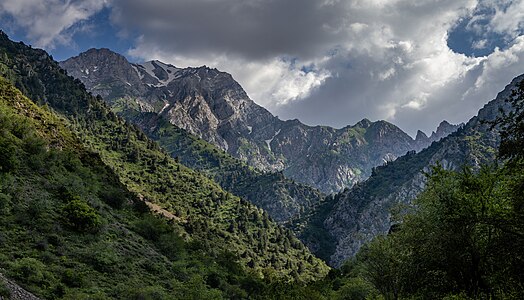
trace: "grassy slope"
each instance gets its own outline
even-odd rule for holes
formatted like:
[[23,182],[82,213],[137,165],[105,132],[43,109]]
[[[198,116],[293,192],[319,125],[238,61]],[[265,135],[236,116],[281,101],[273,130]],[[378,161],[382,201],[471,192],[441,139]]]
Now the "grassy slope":
[[12,42],[3,35],[0,46],[0,71],[27,95],[41,103],[44,103],[68,118],[72,130],[81,140],[85,147],[97,153],[106,164],[118,175],[119,179],[132,192],[139,193],[152,202],[159,204],[184,220],[177,226],[193,241],[208,253],[213,254],[228,250],[239,256],[242,262],[261,272],[266,268],[273,271],[275,276],[308,280],[321,276],[327,269],[323,263],[310,255],[308,251],[289,231],[277,226],[259,209],[222,190],[218,185],[208,178],[177,163],[164,153],[140,131],[127,124],[111,112],[101,99],[97,99],[87,94],[80,83],[65,75],[55,62],[50,59],[45,52]]
[[[39,108],[3,79],[0,78],[0,143],[3,151],[0,160],[0,264],[6,274],[41,297],[50,299],[59,298],[80,299],[89,297],[100,299],[108,297],[127,299],[133,296],[155,294],[178,299],[182,292],[221,297],[224,293],[206,286],[204,276],[213,272],[225,275],[226,267],[215,264],[205,268],[206,257],[190,252],[190,246],[183,241],[176,230],[164,221],[138,211],[135,207],[141,202],[121,184],[116,176],[100,159],[96,154],[85,150],[66,127],[65,122],[46,109]],[[77,227],[82,217],[66,212],[74,199],[85,204],[96,218],[95,227]],[[156,234],[170,241],[169,247],[160,243],[144,229],[151,225],[157,226]],[[171,290],[173,286],[184,287],[176,294]]]

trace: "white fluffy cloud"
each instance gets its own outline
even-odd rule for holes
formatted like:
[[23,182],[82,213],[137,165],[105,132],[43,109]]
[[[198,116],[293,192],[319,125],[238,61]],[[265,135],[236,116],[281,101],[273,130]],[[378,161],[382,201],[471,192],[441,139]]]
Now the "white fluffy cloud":
[[492,30],[499,33],[504,33],[514,37],[518,36],[520,32],[524,26],[524,0],[515,0],[513,1],[496,1],[491,5],[495,11],[495,13],[493,17],[489,23]]
[[[465,121],[516,76],[524,71],[524,0],[323,0],[115,0],[111,0],[112,20],[122,31],[140,36],[128,54],[142,60],[159,59],[182,67],[206,65],[232,73],[253,99],[283,118],[298,118],[309,124],[324,124],[339,127],[354,123],[363,118],[390,120],[413,135],[419,129],[429,132],[443,119],[456,123]],[[19,0],[3,0],[0,5],[4,12],[16,16],[14,20],[27,29],[30,39],[40,45],[48,47],[67,41],[69,31],[80,21],[87,19],[108,4],[107,0],[74,1],[56,0]],[[448,47],[448,36],[465,20],[472,37],[470,42],[472,49],[488,49],[493,43],[492,36],[496,36],[506,44],[483,57],[473,57],[458,53]]]
[[136,48],[129,51],[130,55],[138,59],[147,60],[157,59],[179,66],[197,66],[206,65],[230,72],[242,85],[252,99],[257,99],[259,104],[271,110],[275,110],[281,106],[291,105],[295,102],[309,96],[311,92],[321,86],[331,75],[327,70],[320,70],[315,68],[315,63],[310,61],[306,62],[288,61],[279,57],[253,61],[246,59],[236,58],[225,55],[187,56],[182,56],[167,52],[152,44],[139,42]]
[[107,5],[108,0],[8,0],[2,0],[0,3],[0,17],[9,15],[15,24],[27,32],[27,39],[36,46],[51,49],[59,45],[63,45],[70,42],[72,33],[71,28],[79,22],[88,19]]
[[[385,0],[326,1],[322,2],[286,0],[280,1],[267,0],[247,1],[245,6],[232,12],[224,9],[238,0],[207,1],[195,0],[173,8],[175,16],[185,15],[181,20],[170,14],[164,0],[157,0],[156,4],[163,7],[162,15],[135,14],[149,4],[135,1],[131,4],[120,3],[119,22],[125,26],[137,28],[144,34],[131,54],[148,60],[153,54],[163,53],[158,57],[182,66],[207,64],[232,73],[254,100],[284,118],[298,118],[310,124],[325,124],[341,127],[364,118],[390,120],[412,134],[419,128],[430,132],[443,118],[455,122],[463,122],[473,115],[514,77],[524,70],[520,55],[519,40],[510,41],[513,45],[504,50],[497,50],[489,56],[477,58],[454,52],[447,44],[449,33],[463,17],[475,20],[490,18],[480,29],[517,36],[524,11],[521,1],[502,1],[448,0],[435,1]],[[488,6],[496,12],[488,16],[478,13]],[[317,16],[309,21],[300,19],[294,22],[296,16]],[[194,25],[187,19],[196,17],[200,14],[203,18]],[[143,26],[154,23],[163,28],[160,35],[157,27]],[[275,18],[259,19],[259,15],[270,15],[275,14]],[[200,10],[203,6],[213,6],[207,13]],[[303,66],[308,66],[310,72],[303,72]],[[482,47],[486,42],[479,42],[475,46]],[[476,23],[471,21],[471,31]]]

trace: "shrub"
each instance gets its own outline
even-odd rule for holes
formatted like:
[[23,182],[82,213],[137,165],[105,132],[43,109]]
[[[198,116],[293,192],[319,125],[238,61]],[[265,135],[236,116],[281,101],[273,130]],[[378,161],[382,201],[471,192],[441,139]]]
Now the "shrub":
[[111,187],[107,187],[107,188],[101,191],[100,191],[99,195],[102,200],[109,205],[114,208],[121,208],[125,202],[126,200],[126,195],[125,195],[123,190],[120,190],[116,188]]
[[7,286],[5,282],[1,281],[0,282],[0,298],[5,297],[3,298],[10,299],[11,293],[10,289]]
[[65,205],[63,209],[63,213],[67,223],[69,225],[76,230],[82,232],[96,232],[100,228],[101,224],[101,219],[98,213],[93,208],[79,198],[79,197],[75,197]]
[[25,257],[17,260],[12,263],[11,268],[11,277],[16,280],[30,285],[42,287],[46,286],[49,287],[55,281],[52,275],[46,270],[46,266],[40,261],[34,258]]

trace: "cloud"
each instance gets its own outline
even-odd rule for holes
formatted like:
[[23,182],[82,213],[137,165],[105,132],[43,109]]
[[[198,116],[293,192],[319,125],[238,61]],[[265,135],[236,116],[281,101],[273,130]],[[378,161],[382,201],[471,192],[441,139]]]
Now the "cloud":
[[0,2],[0,18],[10,17],[15,26],[24,30],[30,42],[36,46],[45,48],[52,49],[58,45],[65,45],[71,42],[71,37],[76,31],[87,29],[78,27],[79,22],[87,20],[102,9],[108,4],[108,0],[21,0],[4,0]]
[[166,0],[144,1],[140,0],[115,0],[113,20],[123,28],[137,30],[143,34],[141,42],[145,43],[162,41],[163,45],[174,53],[192,53],[203,56],[213,53],[224,53],[252,60],[266,59],[288,54],[297,55],[305,59],[316,57],[320,52],[327,51],[344,35],[340,30],[345,19],[338,9],[343,5],[338,1],[296,0],[181,0],[174,1]]
[[482,39],[473,42],[471,47],[474,49],[483,49],[487,48],[488,40],[486,39]]
[[494,32],[507,34],[509,36],[514,38],[521,34],[524,27],[524,0],[516,0],[512,1],[496,1],[492,5],[492,7],[495,11],[495,13],[489,24],[490,29],[494,31]]
[[196,66],[207,65],[232,73],[235,79],[240,82],[251,98],[258,99],[259,104],[270,109],[280,106],[290,104],[306,97],[313,91],[324,83],[331,75],[328,71],[315,68],[316,63],[312,61],[301,62],[296,60],[288,60],[278,57],[259,60],[252,60],[224,55],[187,56],[179,55],[164,51],[155,44],[139,42],[137,47],[129,51],[129,55],[141,59],[157,59],[161,61],[169,62],[177,66]]
[[[364,118],[390,120],[413,135],[419,128],[430,133],[443,118],[456,123],[468,120],[486,102],[495,96],[512,77],[522,72],[518,37],[524,8],[521,0],[511,2],[495,0],[444,0],[440,1],[376,0],[333,1],[275,0],[180,0],[175,3],[165,0],[149,2],[130,0],[116,3],[115,22],[125,28],[133,28],[143,34],[131,54],[146,59],[153,58],[153,53],[180,66],[207,64],[229,72],[241,83],[253,99],[283,118],[298,118],[309,124],[324,124],[341,127]],[[470,18],[466,29],[483,38],[472,42],[472,48],[483,48],[489,44],[489,32],[513,36],[506,49],[499,49],[485,57],[470,57],[453,51],[448,45],[448,34],[466,18]],[[511,72],[502,72],[510,66]]]
[[[104,0],[78,1],[53,0],[45,2],[34,0],[3,0],[1,8],[16,17],[20,26],[26,28],[31,39],[48,47],[68,41],[76,26],[104,7],[111,6],[111,22],[121,29],[122,36],[139,37],[127,54],[139,60],[159,59],[181,67],[207,65],[231,73],[254,100],[282,118],[298,118],[310,125],[322,124],[340,127],[357,122],[362,118],[390,120],[413,135],[418,128],[430,133],[443,118],[456,123],[465,121],[524,69],[522,38],[524,10],[524,0],[420,0],[209,0],[111,0],[110,4]],[[486,56],[474,57],[456,52],[448,46],[449,35],[458,29],[467,46]]]

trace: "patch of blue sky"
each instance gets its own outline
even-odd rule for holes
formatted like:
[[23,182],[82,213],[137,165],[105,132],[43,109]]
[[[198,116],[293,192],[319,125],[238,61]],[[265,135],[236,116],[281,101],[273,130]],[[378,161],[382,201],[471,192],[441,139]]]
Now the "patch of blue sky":
[[[506,34],[496,32],[491,30],[490,21],[493,17],[495,13],[493,6],[485,5],[480,5],[478,9],[472,15],[461,19],[452,29],[448,34],[448,47],[454,51],[460,53],[473,57],[479,57],[486,56],[494,52],[496,48],[503,50],[507,49],[512,44],[512,38]],[[499,9],[504,9],[508,7],[499,7]]]
[[72,30],[72,43],[67,45],[60,45],[50,50],[55,59],[59,60],[63,60],[91,48],[108,48],[118,53],[124,54],[131,48],[136,37],[128,33],[126,36],[120,33],[118,28],[111,24],[110,19],[110,9],[105,8],[88,20],[81,22],[69,29]]

